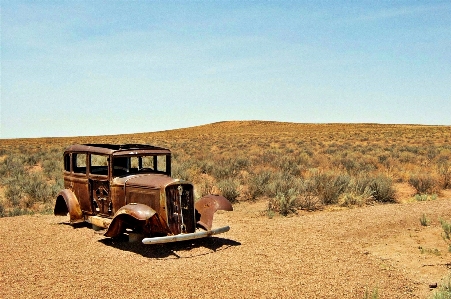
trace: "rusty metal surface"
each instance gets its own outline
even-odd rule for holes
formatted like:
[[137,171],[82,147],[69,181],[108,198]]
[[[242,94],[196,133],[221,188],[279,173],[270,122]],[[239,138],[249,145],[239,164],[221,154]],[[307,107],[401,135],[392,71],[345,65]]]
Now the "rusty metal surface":
[[160,244],[173,242],[190,240],[208,237],[210,237],[217,234],[224,233],[230,230],[230,226],[225,226],[223,227],[222,227],[206,231],[201,231],[193,233],[175,235],[173,236],[156,237],[150,238],[144,238],[142,241],[143,244]]
[[119,178],[114,181],[119,182],[124,181],[126,188],[130,186],[138,186],[141,188],[149,188],[158,189],[167,185],[178,181],[166,175],[162,174],[139,174],[137,175],[131,175],[123,178]]
[[[65,189],[58,194],[54,211],[55,215],[65,215],[70,214],[70,223],[83,221],[96,222],[99,227],[108,227],[105,236],[113,237],[130,230],[153,237],[193,234],[199,226],[211,231],[213,215],[217,210],[233,210],[232,206],[228,200],[222,196],[216,195],[207,195],[194,204],[194,186],[189,182],[172,178],[170,174],[171,166],[171,153],[169,149],[162,148],[149,145],[131,144],[120,145],[108,144],[79,144],[68,147],[64,153],[64,185]],[[165,155],[166,169],[151,168],[142,167],[142,156],[154,156],[154,166],[158,155]],[[122,173],[115,172],[121,164],[115,168],[115,161],[120,162],[121,156],[128,161],[125,165],[127,169]],[[133,158],[139,167],[130,165]],[[102,159],[95,159],[94,155],[103,155]]]
[[132,228],[143,227],[146,221],[156,214],[155,210],[148,206],[143,204],[132,203],[125,206],[121,208],[116,212],[110,225],[109,226],[105,236],[112,237],[116,236],[120,234],[127,228]]
[[200,215],[200,218],[197,224],[208,230],[210,230],[212,226],[213,218],[214,214],[217,210],[221,210],[232,211],[233,208],[230,202],[224,197],[220,195],[207,195],[198,200],[195,204],[195,208]]
[[169,149],[153,146],[141,144],[118,145],[110,144],[76,144],[70,146],[66,148],[65,152],[86,152],[100,154],[111,155],[134,154],[142,154],[146,153],[161,154],[169,154],[171,153]]
[[83,221],[83,214],[77,199],[74,193],[71,190],[65,189],[58,193],[54,211],[54,215],[63,216],[67,215],[68,212],[70,216],[70,222],[73,223]]

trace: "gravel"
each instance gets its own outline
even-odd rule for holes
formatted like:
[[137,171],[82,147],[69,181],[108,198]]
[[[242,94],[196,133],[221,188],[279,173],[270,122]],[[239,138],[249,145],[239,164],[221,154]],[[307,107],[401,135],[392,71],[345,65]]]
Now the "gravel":
[[[265,202],[235,204],[233,212],[221,212],[215,216],[214,226],[231,225],[231,231],[212,238],[160,245],[149,245],[105,238],[102,231],[94,231],[87,225],[70,226],[67,217],[57,217],[50,215],[23,216],[0,219],[0,298],[239,298],[364,298],[365,292],[378,292],[378,298],[428,298],[432,293],[428,285],[439,282],[449,272],[451,254],[447,250],[447,243],[442,239],[438,219],[451,219],[450,199],[436,201],[370,206],[359,208],[309,212],[300,211],[297,216],[268,218],[264,214]],[[432,221],[429,227],[421,226],[419,219],[425,213]]]

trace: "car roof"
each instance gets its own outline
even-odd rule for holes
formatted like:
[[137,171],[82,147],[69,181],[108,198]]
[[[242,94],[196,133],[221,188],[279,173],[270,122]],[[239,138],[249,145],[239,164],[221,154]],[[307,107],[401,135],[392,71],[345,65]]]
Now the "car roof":
[[66,148],[65,152],[81,152],[114,155],[125,155],[148,154],[169,154],[171,153],[169,149],[146,144],[75,144]]

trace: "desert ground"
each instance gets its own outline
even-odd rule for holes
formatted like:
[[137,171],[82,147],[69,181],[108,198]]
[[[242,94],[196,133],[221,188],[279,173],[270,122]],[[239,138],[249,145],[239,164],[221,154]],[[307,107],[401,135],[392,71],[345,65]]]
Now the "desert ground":
[[[0,232],[1,298],[269,298],[365,298],[365,291],[370,295],[377,292],[379,298],[430,298],[434,289],[430,289],[450,272],[451,262],[447,246],[441,235],[440,219],[451,219],[451,197],[432,201],[397,204],[380,204],[351,209],[332,209],[314,212],[301,212],[290,217],[275,216],[271,219],[264,215],[266,201],[235,203],[235,211],[216,214],[214,226],[231,225],[231,230],[224,234],[206,239],[161,245],[149,245],[105,238],[102,231],[95,231],[87,225],[70,226],[67,218],[48,215],[31,215],[0,218]],[[424,213],[431,221],[430,226],[422,226],[419,220]]]
[[[451,190],[450,186],[451,130],[448,126],[354,124],[303,124],[251,121],[247,122],[222,122],[203,126],[160,132],[125,135],[0,140],[0,268],[0,298],[355,298],[430,298],[451,273],[451,255],[448,242],[444,240],[440,219],[451,223]],[[238,195],[233,205],[234,211],[215,214],[214,226],[230,225],[231,231],[211,238],[161,245],[145,245],[138,242],[128,242],[127,236],[113,240],[103,236],[104,231],[95,231],[88,225],[70,226],[68,217],[53,216],[54,193],[62,189],[62,153],[65,147],[74,143],[146,143],[170,148],[173,152],[175,176],[193,181],[198,190],[204,191],[213,186],[232,186]],[[370,179],[389,178],[396,190],[396,199],[391,202],[368,200],[365,194],[355,194],[355,189],[349,188],[335,202],[322,205],[312,212],[299,205],[286,216],[282,216],[279,210],[268,209],[269,203],[285,188],[294,188],[299,182],[313,182],[317,173],[322,174],[331,182],[347,176],[352,187],[364,174]],[[434,182],[433,188],[422,191],[414,188],[415,180],[419,182]],[[256,180],[262,174],[271,178],[263,184]],[[422,225],[419,219],[427,219],[428,225]],[[301,198],[303,189],[297,189]]]

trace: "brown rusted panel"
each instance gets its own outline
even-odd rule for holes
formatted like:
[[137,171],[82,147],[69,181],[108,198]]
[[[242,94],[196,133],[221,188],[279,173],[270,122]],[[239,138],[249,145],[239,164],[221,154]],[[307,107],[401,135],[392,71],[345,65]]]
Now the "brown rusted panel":
[[171,183],[176,182],[176,180],[166,175],[162,174],[142,174],[138,175],[128,176],[124,181],[126,185],[126,187],[132,186],[136,186],[140,188],[145,188],[158,189]]
[[200,214],[200,218],[197,224],[208,230],[210,230],[212,226],[213,218],[214,214],[217,210],[221,210],[232,211],[233,208],[230,202],[224,197],[220,195],[207,195],[198,200],[195,204],[196,211]]
[[113,215],[123,206],[126,204],[125,201],[125,189],[123,183],[122,185],[118,185],[114,184],[116,185],[111,185],[110,189],[112,206],[113,206]]
[[54,211],[54,215],[65,216],[68,212],[70,216],[70,223],[76,222],[83,221],[83,215],[78,201],[74,193],[70,190],[64,188],[57,196],[57,198]]
[[137,230],[141,230],[144,228],[147,221],[149,219],[156,214],[155,210],[148,206],[143,204],[128,204],[118,210],[114,216],[111,224],[104,236],[113,237],[118,235],[123,232],[125,228],[129,228]]
[[124,145],[106,144],[74,144],[65,149],[66,152],[88,152],[98,154],[114,155],[135,154],[148,153],[151,149],[152,153],[163,154],[169,154],[171,153],[169,149],[154,146],[139,144],[128,144]]

